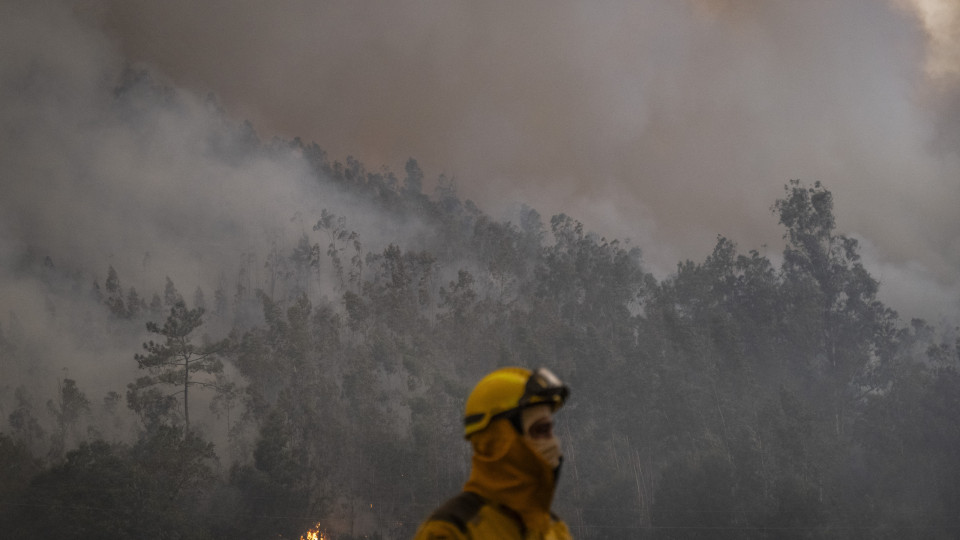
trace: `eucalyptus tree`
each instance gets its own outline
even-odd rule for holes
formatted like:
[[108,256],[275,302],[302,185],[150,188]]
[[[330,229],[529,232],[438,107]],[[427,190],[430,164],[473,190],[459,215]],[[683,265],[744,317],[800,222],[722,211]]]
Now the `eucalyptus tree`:
[[785,186],[785,196],[774,204],[773,210],[778,214],[780,223],[786,227],[783,271],[786,294],[788,329],[798,354],[795,358],[802,375],[819,379],[831,395],[823,396],[823,403],[831,406],[835,433],[843,434],[850,406],[871,390],[870,373],[877,365],[878,353],[889,345],[898,314],[883,305],[878,298],[879,284],[861,264],[857,239],[836,232],[832,194],[818,182],[809,188],[794,180]]

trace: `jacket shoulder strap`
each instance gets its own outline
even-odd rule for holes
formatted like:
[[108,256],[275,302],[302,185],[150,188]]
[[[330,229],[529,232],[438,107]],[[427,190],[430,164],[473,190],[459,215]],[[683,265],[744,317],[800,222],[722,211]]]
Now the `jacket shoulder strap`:
[[430,516],[429,520],[434,521],[444,521],[453,524],[463,533],[467,534],[467,524],[479,511],[486,501],[480,495],[470,492],[465,491],[450,499],[441,506]]

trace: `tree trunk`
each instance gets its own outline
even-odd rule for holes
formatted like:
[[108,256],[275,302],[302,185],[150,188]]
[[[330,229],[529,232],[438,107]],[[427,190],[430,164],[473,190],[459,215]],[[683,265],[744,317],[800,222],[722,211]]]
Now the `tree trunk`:
[[189,416],[188,399],[189,377],[189,356],[185,356],[184,361],[185,370],[184,377],[184,417],[185,423],[184,434],[185,438],[189,431]]

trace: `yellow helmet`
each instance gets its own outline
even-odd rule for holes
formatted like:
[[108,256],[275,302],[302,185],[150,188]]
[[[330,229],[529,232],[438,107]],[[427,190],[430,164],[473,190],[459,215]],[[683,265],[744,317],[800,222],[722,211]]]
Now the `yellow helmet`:
[[569,394],[569,388],[560,381],[551,371],[542,367],[532,372],[526,368],[508,367],[499,369],[483,377],[472,390],[466,402],[464,422],[465,426],[464,434],[467,439],[473,434],[486,428],[493,419],[504,416],[528,406],[541,403],[550,404],[554,411],[562,406]]

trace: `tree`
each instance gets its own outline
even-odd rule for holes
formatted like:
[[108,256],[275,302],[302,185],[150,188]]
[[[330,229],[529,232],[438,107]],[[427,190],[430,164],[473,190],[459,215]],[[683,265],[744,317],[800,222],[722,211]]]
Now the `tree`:
[[166,394],[156,387],[157,382],[155,378],[150,376],[144,376],[127,385],[126,397],[128,408],[137,414],[143,424],[147,427],[148,431],[152,431],[170,420],[174,415],[178,401],[175,396]]
[[415,159],[409,158],[405,165],[406,176],[404,180],[404,189],[413,193],[419,194],[422,190],[422,184],[424,177],[423,173]]
[[101,440],[81,444],[78,448],[67,453],[63,462],[37,474],[26,489],[22,490],[18,511],[3,532],[11,538],[41,538],[52,537],[74,539],[96,538],[101,539],[208,539],[209,518],[204,495],[215,478],[209,464],[214,457],[212,445],[193,434],[184,435],[178,429],[167,426],[147,434],[132,447],[122,444],[109,444]]
[[197,308],[201,309],[206,310],[206,302],[205,295],[201,287],[197,286],[194,293],[194,301],[193,305]]
[[311,493],[318,491],[310,487],[311,470],[305,456],[303,440],[297,441],[293,424],[281,411],[273,410],[265,417],[253,454],[253,463],[249,465],[235,465],[230,472],[230,484],[233,508],[226,509],[222,514],[231,516],[236,512],[236,518],[217,523],[215,531],[218,537],[241,538],[293,538],[314,523],[319,509],[311,499]]
[[151,299],[149,306],[149,312],[154,316],[161,316],[163,309],[163,305],[159,294],[154,293]]
[[773,208],[786,228],[783,269],[786,290],[785,299],[790,309],[788,330],[799,354],[795,360],[806,369],[805,375],[819,378],[828,394],[817,399],[830,406],[837,436],[843,433],[849,406],[872,390],[869,383],[870,371],[878,352],[886,347],[897,316],[877,299],[879,283],[870,276],[861,263],[856,239],[835,233],[832,194],[818,182],[809,189],[794,179],[785,188],[785,197],[776,201]]
[[164,286],[163,305],[173,307],[179,302],[183,302],[183,299],[170,277],[166,277],[165,288]]
[[127,315],[127,309],[124,303],[123,296],[123,290],[120,284],[118,275],[112,264],[108,269],[108,275],[105,282],[105,289],[106,293],[104,302],[108,307],[113,315],[124,319]]
[[128,318],[136,318],[140,313],[146,309],[145,301],[141,299],[134,287],[130,287],[128,291],[126,305]]
[[313,231],[326,231],[330,241],[328,245],[327,254],[330,258],[341,288],[345,287],[344,274],[344,265],[340,255],[345,252],[347,243],[352,243],[355,253],[351,260],[351,268],[347,274],[350,281],[359,284],[362,277],[362,246],[357,232],[346,229],[346,219],[342,216],[337,216],[324,208],[321,212],[321,217],[313,227]]
[[32,477],[41,469],[40,461],[33,456],[23,441],[16,440],[0,432],[0,529],[8,533],[12,530],[14,519],[23,499],[23,495],[28,488]]
[[911,328],[901,331],[900,343],[908,346],[897,352],[900,357],[890,373],[889,383],[885,390],[869,396],[865,409],[855,426],[864,451],[865,468],[871,473],[861,482],[874,500],[881,501],[885,512],[877,512],[877,527],[908,527],[915,524],[923,524],[925,538],[953,538],[960,527],[960,515],[956,511],[960,502],[960,462],[957,458],[960,440],[960,375],[955,366],[960,357],[960,348],[946,344],[930,345],[925,353],[914,349],[914,344],[928,344],[933,330],[922,321],[914,320]]
[[33,413],[33,405],[27,390],[24,386],[20,386],[15,391],[16,406],[8,418],[10,426],[16,439],[23,442],[34,455],[38,455],[40,446],[44,444],[46,433],[37,420]]
[[311,244],[309,238],[305,232],[300,235],[297,245],[290,257],[293,268],[293,276],[295,281],[294,288],[296,294],[305,293],[309,291],[310,277],[319,271],[320,259],[320,248],[318,243]]
[[206,380],[198,380],[198,374],[214,375],[222,372],[223,366],[219,356],[224,347],[223,342],[199,346],[192,344],[191,335],[202,323],[202,317],[204,312],[202,308],[188,309],[182,300],[178,300],[171,309],[166,321],[162,327],[153,322],[147,322],[146,330],[164,337],[162,344],[150,340],[142,345],[147,354],[136,354],[135,358],[140,368],[148,370],[152,376],[140,379],[137,384],[139,390],[159,384],[182,386],[183,399],[184,432],[189,434],[189,391],[191,386],[214,387],[216,383]]
[[59,385],[59,390],[56,401],[48,400],[47,407],[57,422],[57,432],[55,436],[53,452],[60,456],[65,449],[68,435],[76,437],[78,425],[82,415],[90,412],[89,401],[73,379],[65,378]]
[[226,279],[224,274],[222,271],[219,277],[218,285],[214,292],[214,314],[220,317],[225,317],[228,307],[228,299],[226,291],[226,284],[225,286]]

